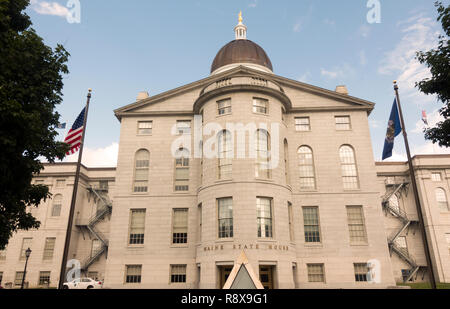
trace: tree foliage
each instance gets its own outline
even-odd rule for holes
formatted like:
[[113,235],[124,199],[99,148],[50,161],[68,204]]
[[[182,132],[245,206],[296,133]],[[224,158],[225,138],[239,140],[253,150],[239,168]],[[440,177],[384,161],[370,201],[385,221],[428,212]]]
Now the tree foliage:
[[420,91],[426,94],[435,94],[440,102],[444,105],[439,111],[444,120],[438,123],[432,128],[425,129],[425,138],[432,141],[433,143],[437,143],[441,146],[450,147],[450,62],[450,48],[449,44],[450,28],[450,5],[445,8],[440,1],[436,1],[435,4],[438,13],[438,17],[437,21],[441,22],[445,35],[440,35],[438,47],[429,51],[417,53],[417,58],[422,64],[426,64],[430,71],[432,76],[421,81],[416,84]]
[[28,16],[23,12],[29,4],[29,0],[0,0],[0,250],[6,246],[13,232],[22,229],[26,230],[39,227],[40,223],[27,211],[27,207],[37,207],[41,201],[51,197],[47,186],[31,184],[32,177],[43,169],[43,164],[38,160],[44,158],[49,162],[53,162],[58,158],[63,158],[67,149],[67,145],[61,142],[54,141],[57,134],[55,128],[59,122],[60,115],[55,111],[56,105],[62,102],[63,75],[68,73],[67,63],[69,54],[60,44],[54,49],[45,45],[42,38],[37,35]]

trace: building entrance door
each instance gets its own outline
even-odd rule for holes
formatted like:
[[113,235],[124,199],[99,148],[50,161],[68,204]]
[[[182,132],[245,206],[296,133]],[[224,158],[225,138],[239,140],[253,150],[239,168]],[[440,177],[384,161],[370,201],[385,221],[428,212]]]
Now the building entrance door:
[[220,278],[220,288],[221,290],[224,286],[233,268],[233,266],[221,266],[220,268],[219,266]]
[[265,266],[261,265],[259,269],[259,271],[260,279],[261,283],[265,289],[272,289],[274,288],[273,281],[273,266]]

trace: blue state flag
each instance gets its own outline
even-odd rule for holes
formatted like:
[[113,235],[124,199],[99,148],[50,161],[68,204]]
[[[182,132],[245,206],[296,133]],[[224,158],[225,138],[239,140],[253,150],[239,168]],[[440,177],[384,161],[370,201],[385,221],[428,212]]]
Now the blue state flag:
[[389,120],[388,125],[385,141],[383,152],[382,160],[384,160],[392,156],[392,152],[393,150],[395,137],[399,135],[402,131],[401,124],[398,111],[396,99],[394,99],[394,101],[391,113]]
[[66,127],[66,123],[61,123],[63,124],[59,123],[57,126],[58,129],[65,129]]

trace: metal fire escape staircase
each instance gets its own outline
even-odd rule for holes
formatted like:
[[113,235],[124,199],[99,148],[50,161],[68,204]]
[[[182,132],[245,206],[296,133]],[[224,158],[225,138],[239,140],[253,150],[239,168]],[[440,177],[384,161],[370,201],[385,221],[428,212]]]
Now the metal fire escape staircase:
[[108,215],[112,213],[112,204],[109,198],[107,193],[109,188],[105,187],[91,187],[87,189],[94,197],[94,201],[99,205],[95,214],[87,221],[81,222],[77,222],[77,227],[81,229],[86,229],[93,237],[101,242],[101,246],[90,255],[81,262],[81,271],[87,271],[90,266],[104,253],[107,254],[108,247],[109,243],[105,236],[96,229],[96,225]]
[[400,228],[390,237],[388,239],[388,245],[391,254],[394,253],[411,267],[410,268],[404,277],[404,282],[410,281],[417,273],[421,267],[409,253],[406,249],[399,246],[396,241],[411,225],[418,224],[418,221],[410,219],[405,212],[398,207],[394,207],[390,202],[391,197],[395,195],[399,197],[403,194],[407,195],[409,182],[403,180],[399,182],[391,181],[386,183],[387,192],[382,201],[382,206],[386,213],[390,213],[392,216],[397,218],[402,224]]

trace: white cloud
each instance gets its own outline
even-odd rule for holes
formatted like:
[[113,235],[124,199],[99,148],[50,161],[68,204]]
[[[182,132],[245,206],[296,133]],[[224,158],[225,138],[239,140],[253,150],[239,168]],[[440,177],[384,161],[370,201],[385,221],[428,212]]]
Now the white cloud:
[[433,144],[433,143],[429,141],[424,144],[419,146],[417,146],[412,149],[412,153],[415,155],[434,154],[450,154],[450,148],[441,147],[437,144]]
[[258,4],[258,0],[254,0],[253,2],[248,5],[248,7],[252,8],[256,8]]
[[[114,143],[104,148],[97,148],[93,149],[88,147],[84,148],[83,153],[82,164],[88,167],[117,167],[117,159],[119,146],[118,143]],[[78,158],[78,152],[73,155],[66,157],[65,162],[77,162]]]
[[302,28],[302,21],[298,21],[294,24],[293,29],[293,31],[296,32],[300,32]]
[[[444,121],[444,117],[441,116],[439,112],[439,109],[436,109],[436,110],[428,114],[427,113],[427,118],[429,126],[429,127],[433,127],[439,122]],[[410,132],[415,133],[422,134],[424,129],[427,127],[423,121],[422,122],[422,119],[418,121],[417,120],[415,129]]]
[[435,30],[436,24],[432,19],[420,15],[412,17],[406,21],[399,22],[397,26],[402,28],[403,36],[397,45],[392,50],[385,53],[378,70],[380,74],[393,76],[398,80],[402,95],[403,101],[412,102],[418,104],[424,104],[434,100],[434,96],[427,96],[421,93],[415,87],[415,83],[420,81],[430,76],[429,69],[418,62],[415,58],[418,51],[427,51],[437,46],[437,39],[439,32]]
[[345,78],[349,78],[351,76],[355,75],[355,71],[349,64],[345,63],[342,65],[333,67],[331,70],[326,70],[328,69],[321,68],[321,75],[331,79],[341,78],[341,79]]
[[311,73],[309,71],[300,76],[297,80],[301,82],[306,83],[308,82],[310,77],[311,77]]
[[68,16],[69,12],[68,8],[56,2],[51,2],[35,0],[31,0],[31,8],[36,12],[39,14],[44,15],[50,15],[64,17]]
[[370,127],[376,129],[381,127],[380,122],[381,121],[377,120],[371,119],[373,120],[369,120],[369,123]]
[[[406,162],[407,161],[407,157],[406,154],[402,153],[398,153],[394,150],[391,157],[381,162]],[[379,160],[381,161],[381,159]]]

